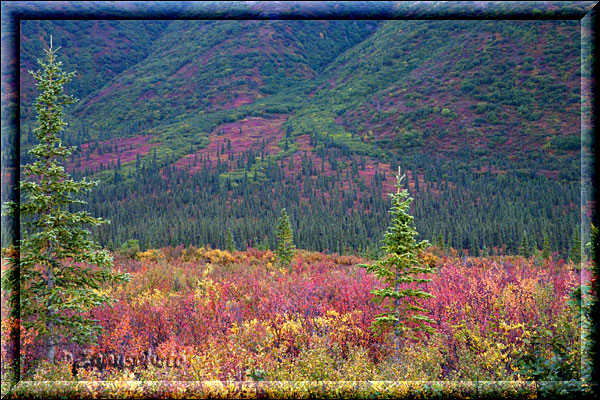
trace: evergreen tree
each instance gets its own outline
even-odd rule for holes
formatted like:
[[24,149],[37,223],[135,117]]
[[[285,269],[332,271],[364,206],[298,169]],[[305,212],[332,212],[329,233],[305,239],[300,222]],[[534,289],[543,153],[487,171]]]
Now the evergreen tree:
[[293,236],[289,217],[285,208],[283,208],[278,222],[277,239],[277,247],[274,252],[277,256],[281,265],[284,266],[289,267],[293,256],[295,247],[293,243]]
[[578,229],[575,229],[575,231],[569,252],[569,258],[573,263],[577,265],[581,263],[581,243],[579,231]]
[[230,252],[236,251],[236,247],[233,235],[231,229],[230,229],[226,237],[226,250]]
[[545,260],[549,259],[551,256],[551,250],[550,248],[548,236],[544,236],[543,246],[542,251],[542,258]]
[[376,316],[371,328],[379,332],[389,327],[393,328],[396,355],[399,351],[400,339],[402,335],[408,333],[411,329],[431,331],[433,329],[428,325],[436,322],[422,314],[427,311],[421,304],[420,299],[431,298],[431,294],[419,289],[415,285],[432,281],[418,276],[422,274],[433,273],[435,269],[427,266],[421,265],[420,254],[422,250],[430,244],[426,241],[417,242],[415,237],[419,234],[413,226],[413,217],[408,212],[412,201],[406,189],[401,190],[403,180],[405,176],[400,174],[400,168],[398,168],[397,183],[397,193],[391,194],[392,202],[390,213],[392,217],[391,225],[385,233],[381,250],[387,256],[370,265],[360,265],[384,280],[387,286],[382,289],[375,289],[370,292],[374,295],[373,301],[386,304],[388,311]]
[[[51,40],[49,49],[45,50],[45,61],[37,60],[43,70],[30,73],[34,78],[41,93],[34,103],[38,125],[34,132],[38,142],[29,152],[36,160],[22,167],[23,174],[30,179],[20,181],[19,187],[22,197],[22,203],[6,202],[6,213],[20,217],[24,227],[15,258],[11,258],[11,272],[3,277],[3,285],[11,289],[20,287],[20,298],[11,299],[11,303],[19,305],[20,318],[25,329],[37,333],[37,338],[44,341],[46,359],[53,361],[59,343],[70,341],[82,344],[94,342],[103,329],[92,320],[83,316],[86,311],[111,301],[109,297],[98,290],[102,283],[126,280],[128,275],[113,273],[111,255],[88,238],[89,232],[81,227],[85,224],[97,226],[107,221],[95,218],[86,212],[70,213],[68,209],[70,205],[86,203],[74,197],[89,190],[98,183],[84,180],[76,182],[69,176],[62,164],[72,153],[73,149],[63,146],[59,134],[66,124],[63,120],[63,106],[72,104],[77,100],[63,93],[63,85],[71,81],[74,73],[62,72],[61,63],[55,59],[59,48],[53,49]],[[18,269],[19,274],[11,273]]]
[[586,247],[590,252],[591,263],[589,265],[592,278],[589,283],[590,287],[590,292],[596,294],[588,296],[583,315],[585,319],[585,323],[589,324],[589,329],[582,330],[584,333],[582,350],[589,355],[584,363],[582,369],[585,373],[581,380],[591,383],[592,392],[597,394],[600,390],[599,369],[593,364],[593,360],[597,360],[600,354],[598,328],[598,319],[597,317],[600,313],[600,303],[598,295],[600,288],[600,281],[598,278],[598,268],[600,264],[600,233],[598,228],[592,224],[590,232],[590,242],[586,243]]
[[436,244],[439,249],[444,250],[445,248],[444,240],[442,234],[440,233],[438,233]]
[[522,240],[521,241],[521,245],[519,249],[519,255],[524,256],[522,257],[528,258],[531,256],[531,252],[530,247],[528,241],[527,233],[523,232]]

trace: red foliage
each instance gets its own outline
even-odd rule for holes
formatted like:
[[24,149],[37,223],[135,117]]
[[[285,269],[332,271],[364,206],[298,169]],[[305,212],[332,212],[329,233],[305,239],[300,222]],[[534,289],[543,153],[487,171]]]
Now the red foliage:
[[[105,168],[112,162],[115,166],[119,159],[123,163],[134,161],[138,154],[142,156],[150,152],[153,147],[159,146],[159,143],[149,143],[155,136],[144,136],[141,135],[132,137],[118,139],[114,139],[98,142],[98,148],[92,149],[97,143],[86,143],[81,146],[76,156],[71,160],[67,166],[68,171],[89,169],[94,170],[100,167],[101,163]],[[110,149],[100,154],[99,148]]]
[[[270,354],[267,364],[281,357],[295,358],[303,351],[324,340],[347,355],[351,348],[367,348],[372,360],[379,360],[389,352],[385,337],[376,335],[369,329],[374,316],[383,310],[372,302],[371,290],[380,286],[377,279],[355,264],[365,261],[360,258],[299,251],[290,271],[276,267],[272,252],[253,249],[233,254],[219,250],[185,248],[181,247],[160,249],[161,256],[154,261],[138,261],[116,258],[118,265],[132,274],[132,281],[123,287],[108,289],[116,300],[114,305],[96,309],[91,314],[105,329],[97,346],[91,350],[96,353],[138,355],[147,350],[164,355],[180,352],[190,355],[231,354],[231,359],[221,361],[221,379],[234,376],[243,378],[244,364],[257,357],[253,363]],[[578,284],[581,275],[569,265],[547,261],[544,266],[535,265],[533,261],[515,257],[462,259],[430,256],[430,262],[437,263],[439,271],[423,289],[436,296],[424,302],[430,317],[437,322],[436,329],[450,360],[463,342],[465,332],[476,340],[497,340],[507,346],[523,346],[522,337],[526,330],[536,326],[554,331],[553,319],[565,312],[570,293]],[[25,348],[30,358],[35,356],[34,345]]]

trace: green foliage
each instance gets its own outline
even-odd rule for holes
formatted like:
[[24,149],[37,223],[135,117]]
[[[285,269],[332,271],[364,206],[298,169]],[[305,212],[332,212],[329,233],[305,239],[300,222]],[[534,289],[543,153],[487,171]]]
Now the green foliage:
[[598,382],[598,370],[594,365],[600,354],[598,336],[598,325],[597,316],[599,312],[599,306],[598,295],[599,291],[598,278],[598,248],[600,244],[599,231],[597,227],[591,224],[590,231],[590,241],[584,245],[590,251],[591,261],[589,264],[581,266],[589,269],[590,274],[588,279],[574,290],[570,294],[571,299],[568,304],[575,309],[575,314],[577,318],[577,326],[580,330],[581,336],[581,380],[583,384],[584,393],[594,398],[599,392],[600,388]]
[[544,236],[544,239],[542,251],[542,257],[544,260],[548,260],[551,256],[551,251],[548,236]]
[[94,341],[102,329],[92,320],[82,315],[89,310],[110,301],[110,297],[98,290],[102,283],[125,280],[127,276],[112,272],[112,256],[88,238],[89,232],[81,227],[86,224],[97,226],[105,222],[83,211],[74,213],[68,211],[70,205],[85,203],[74,196],[88,191],[98,183],[84,180],[77,182],[70,178],[62,163],[71,153],[73,149],[63,146],[58,134],[66,124],[63,120],[63,107],[77,101],[72,97],[64,94],[63,85],[71,81],[75,73],[64,73],[61,68],[62,63],[56,60],[57,49],[45,49],[46,56],[45,61],[39,60],[42,70],[31,74],[37,82],[37,87],[41,93],[34,104],[37,115],[38,127],[34,130],[38,143],[29,152],[37,160],[22,167],[25,175],[30,178],[20,180],[19,190],[24,198],[21,203],[7,202],[5,206],[8,214],[21,216],[24,226],[17,256],[11,259],[11,271],[3,277],[3,285],[13,290],[20,288],[20,299],[12,299],[12,304],[18,304],[24,328],[37,332],[38,338],[44,340],[47,360],[53,361],[57,345],[67,340],[77,343],[89,343]]
[[383,288],[371,290],[375,302],[380,303],[389,302],[386,306],[388,311],[376,316],[372,326],[374,330],[380,331],[393,326],[397,352],[400,336],[410,329],[432,331],[429,325],[436,322],[421,313],[427,312],[420,303],[421,299],[431,298],[432,295],[414,286],[432,281],[424,278],[423,274],[434,273],[435,269],[425,265],[419,260],[420,252],[430,244],[426,241],[417,242],[415,238],[418,234],[413,225],[413,217],[408,212],[412,201],[406,189],[401,190],[404,175],[401,176],[399,166],[397,178],[397,193],[391,194],[392,202],[390,213],[392,217],[391,224],[384,236],[382,250],[386,257],[371,265],[360,265],[380,278],[387,285]]
[[119,250],[119,254],[128,258],[134,258],[139,251],[140,253],[140,246],[138,240],[134,239],[130,239],[128,240],[122,244]]
[[236,246],[232,231],[229,229],[226,238],[226,250],[230,252],[236,251]]
[[452,116],[452,112],[451,110],[447,108],[443,108],[441,112],[441,115],[444,117],[448,117]]
[[293,242],[293,235],[289,218],[285,208],[284,207],[278,220],[277,235],[277,247],[274,252],[277,256],[281,266],[289,267],[294,253],[295,246]]
[[581,248],[582,244],[581,243],[579,231],[576,228],[575,230],[570,247],[569,255],[569,259],[576,265],[579,265],[581,262]]
[[521,245],[519,249],[519,255],[520,255],[526,258],[530,257],[532,253],[531,250],[526,231],[525,233],[524,231],[522,237],[521,241]]
[[571,135],[569,136],[558,136],[552,137],[549,141],[544,147],[546,148],[563,151],[575,151],[580,149],[581,145],[581,141],[580,136],[576,135]]

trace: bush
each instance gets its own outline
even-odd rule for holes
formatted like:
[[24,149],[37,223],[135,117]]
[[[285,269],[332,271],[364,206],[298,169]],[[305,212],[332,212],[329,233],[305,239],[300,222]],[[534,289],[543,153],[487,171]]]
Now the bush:
[[118,254],[127,258],[134,258],[140,251],[140,247],[138,241],[138,240],[133,239],[129,239],[127,242],[123,243],[119,250],[118,249]]
[[573,135],[569,136],[557,136],[552,138],[544,147],[549,148],[556,150],[567,151],[572,151],[579,150],[581,146],[580,137],[579,135]]

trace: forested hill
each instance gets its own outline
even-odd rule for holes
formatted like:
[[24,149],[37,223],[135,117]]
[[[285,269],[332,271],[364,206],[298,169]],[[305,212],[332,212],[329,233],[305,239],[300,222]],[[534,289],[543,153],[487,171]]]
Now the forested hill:
[[87,175],[104,181],[90,196],[89,211],[112,220],[111,225],[96,233],[103,244],[115,247],[129,239],[137,239],[143,247],[184,244],[223,246],[228,229],[232,231],[238,247],[273,246],[275,221],[283,206],[290,212],[297,246],[322,251],[363,251],[377,247],[388,222],[389,194],[393,189],[398,164],[408,173],[407,186],[413,195],[415,222],[420,233],[430,241],[475,253],[518,252],[525,237],[530,245],[540,247],[546,236],[553,250],[566,257],[575,244],[579,207],[580,25],[575,21],[185,21],[21,21],[21,106],[23,163],[29,161],[26,151],[32,144],[34,84],[28,76],[51,33],[67,70],[78,70],[77,77],[67,90],[81,99],[69,109],[65,142],[79,147],[67,167],[76,177]]

